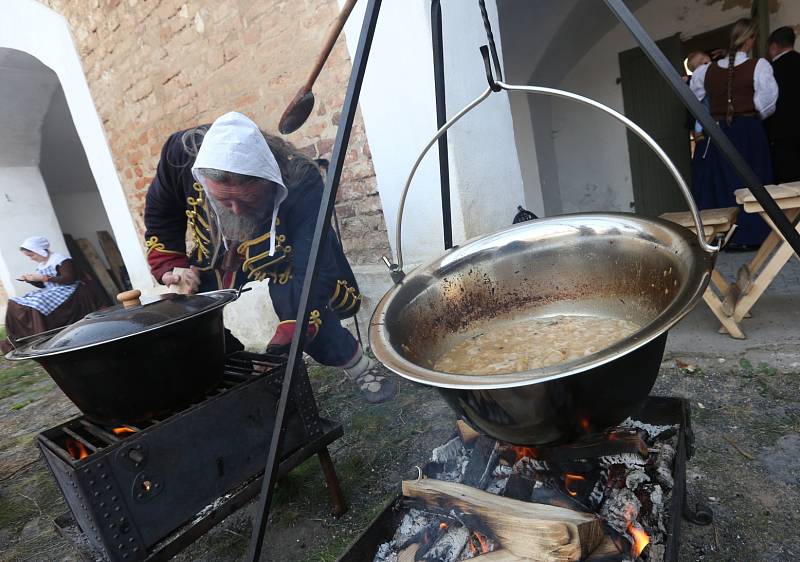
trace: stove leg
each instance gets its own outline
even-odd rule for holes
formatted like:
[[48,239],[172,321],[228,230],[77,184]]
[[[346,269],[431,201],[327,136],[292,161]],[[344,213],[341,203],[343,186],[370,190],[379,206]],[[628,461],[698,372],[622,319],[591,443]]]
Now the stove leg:
[[348,511],[348,507],[342,491],[338,477],[328,449],[325,446],[318,454],[319,461],[329,490],[331,494],[334,506],[333,515],[336,519]]

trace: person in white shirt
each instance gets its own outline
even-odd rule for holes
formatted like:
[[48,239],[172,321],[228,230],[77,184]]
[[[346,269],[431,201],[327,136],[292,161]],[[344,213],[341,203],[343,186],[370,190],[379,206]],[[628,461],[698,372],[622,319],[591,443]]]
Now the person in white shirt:
[[[753,60],[750,56],[757,34],[757,25],[751,19],[739,19],[732,28],[729,54],[726,58],[700,66],[692,75],[690,88],[699,100],[708,99],[710,113],[762,182],[767,185],[774,180],[769,147],[762,120],[774,113],[778,96],[778,88],[770,63],[764,59]],[[693,160],[692,181],[693,194],[700,209],[730,207],[736,205],[734,191],[742,187],[742,182],[727,159],[713,142],[707,139],[698,143]],[[758,215],[741,212],[737,222],[739,227],[728,249],[751,250],[757,248],[769,233],[769,227]]]

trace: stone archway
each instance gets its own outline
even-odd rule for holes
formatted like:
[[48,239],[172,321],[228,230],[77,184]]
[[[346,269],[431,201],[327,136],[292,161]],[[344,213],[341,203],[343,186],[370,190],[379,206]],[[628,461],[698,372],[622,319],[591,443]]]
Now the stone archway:
[[4,14],[0,25],[0,127],[4,132],[0,147],[0,264],[0,278],[10,296],[25,289],[12,279],[16,274],[29,268],[17,250],[18,239],[33,231],[53,237],[55,249],[62,252],[60,221],[74,228],[103,228],[112,232],[120,249],[132,283],[146,290],[153,287],[140,242],[111,155],[100,120],[91,97],[79,58],[65,21],[59,14],[32,0],[11,0],[4,4]]

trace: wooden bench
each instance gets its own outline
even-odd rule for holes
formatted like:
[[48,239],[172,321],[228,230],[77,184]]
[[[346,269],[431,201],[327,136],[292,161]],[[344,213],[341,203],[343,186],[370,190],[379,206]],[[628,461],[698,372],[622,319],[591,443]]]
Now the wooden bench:
[[[744,339],[745,335],[732,317],[736,291],[715,268],[711,274],[711,282],[704,293],[703,298],[710,310],[720,322],[727,333],[738,339]],[[727,236],[735,224],[739,211],[738,206],[729,208],[709,209],[700,212],[705,237],[709,242],[721,236]],[[696,232],[694,221],[689,211],[664,213],[659,217],[678,224]]]
[[[737,276],[738,297],[735,301],[731,316],[737,326],[747,315],[794,253],[790,245],[785,241],[777,228],[749,190],[745,188],[737,190],[735,194],[737,201],[747,213],[758,213],[770,226],[772,231],[750,262],[741,268]],[[800,230],[798,223],[800,216],[800,182],[764,186],[796,229]],[[729,333],[733,334],[727,326],[723,325]]]

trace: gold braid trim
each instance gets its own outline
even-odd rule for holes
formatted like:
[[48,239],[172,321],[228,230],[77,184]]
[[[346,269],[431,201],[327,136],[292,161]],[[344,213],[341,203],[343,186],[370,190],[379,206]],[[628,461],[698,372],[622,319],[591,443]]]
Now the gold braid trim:
[[155,250],[164,253],[181,255],[185,255],[184,252],[169,250],[166,249],[164,244],[159,240],[158,236],[152,236],[145,241],[146,249],[146,255]]
[[351,287],[347,289],[348,295],[352,298],[352,302],[347,308],[342,311],[346,313],[355,308],[357,304],[361,301],[362,297],[361,295],[356,295],[355,288]]
[[270,277],[271,281],[274,283],[284,285],[291,279],[292,267],[290,263],[282,273],[278,274],[272,271],[266,272],[266,276]]
[[[318,329],[322,324],[321,316],[319,310],[315,309],[310,312],[308,324],[314,324]],[[293,324],[297,322],[293,319],[291,320],[285,320],[278,323],[279,325],[286,324]]]
[[207,202],[203,195],[203,188],[200,183],[196,182],[191,186],[199,194],[196,198],[191,196],[187,197],[187,202],[192,208],[186,210],[186,214],[189,226],[195,246],[194,251],[197,260],[201,262],[206,258],[210,257],[209,245],[211,244],[211,239],[202,231],[210,232],[210,227],[208,222],[199,211],[200,210],[208,214]]
[[348,287],[348,284],[346,280],[338,280],[333,296],[330,298],[329,303],[332,309],[338,311],[347,312],[353,309],[362,299],[361,295],[359,295],[354,287]]
[[338,280],[333,294],[330,299],[329,302],[332,308],[336,309],[339,305],[344,303],[337,303],[337,299],[339,298],[339,295],[342,290],[347,287],[347,282],[343,280]]
[[[250,252],[251,248],[269,240],[271,233],[267,231],[265,234],[252,240],[246,241],[239,245],[236,252],[245,257],[245,260],[242,265],[242,271],[249,274],[246,278],[261,281],[269,276],[276,282],[284,284],[288,281],[291,269],[283,272],[280,276],[273,272],[265,271],[266,269],[284,261],[291,252],[292,248],[290,245],[282,246],[286,239],[285,235],[278,235],[276,238],[276,251],[281,250],[283,254],[258,265],[257,263],[269,257],[269,252],[263,252],[254,256],[250,256]],[[276,220],[277,226],[280,220]]]

